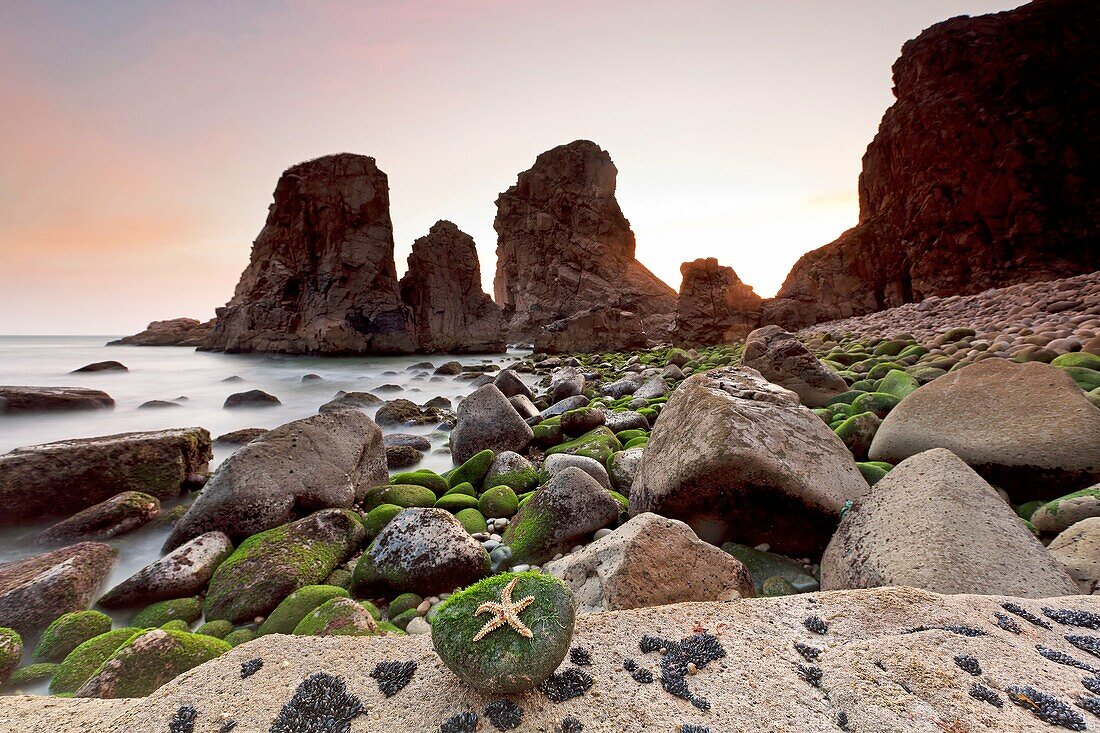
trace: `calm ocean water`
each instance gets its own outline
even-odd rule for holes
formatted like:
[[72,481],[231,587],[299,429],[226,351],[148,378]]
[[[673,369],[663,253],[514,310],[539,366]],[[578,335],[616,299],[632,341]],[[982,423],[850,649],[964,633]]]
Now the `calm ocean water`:
[[[108,392],[116,401],[115,409],[0,418],[0,454],[17,447],[65,439],[197,425],[208,429],[213,437],[245,427],[271,428],[313,414],[338,391],[371,391],[384,385],[400,385],[402,392],[377,392],[384,400],[403,396],[421,404],[438,395],[454,399],[472,392],[470,382],[433,376],[430,369],[408,369],[413,365],[425,361],[438,365],[454,359],[468,365],[490,362],[507,365],[528,352],[517,351],[495,357],[431,355],[330,358],[212,354],[181,347],[104,346],[112,337],[6,337],[0,337],[0,385],[59,386],[91,387]],[[157,558],[167,530],[142,529],[110,541],[121,553],[104,591]],[[46,550],[33,540],[48,522],[30,526],[0,527],[0,564]],[[452,465],[449,454],[442,451],[448,435],[427,425],[400,430],[430,437],[434,448],[417,467],[445,470]],[[222,404],[231,393],[257,388],[277,396],[283,404],[275,407],[223,409]],[[85,364],[107,360],[121,361],[130,371],[70,374]],[[174,400],[183,397],[178,408],[139,409],[146,400]],[[232,451],[215,447],[214,467]],[[319,374],[324,381],[301,381],[305,374]],[[230,376],[239,376],[244,381],[224,382]],[[120,622],[128,618],[125,614],[116,616]]]

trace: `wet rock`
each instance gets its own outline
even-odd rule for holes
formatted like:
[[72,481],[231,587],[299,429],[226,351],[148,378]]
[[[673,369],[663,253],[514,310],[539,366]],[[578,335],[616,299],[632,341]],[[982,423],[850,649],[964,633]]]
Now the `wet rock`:
[[237,540],[285,523],[317,509],[334,507],[345,508],[364,498],[368,489],[387,481],[386,460],[381,431],[370,418],[357,410],[338,410],[287,423],[244,446],[221,464],[183,518],[177,522],[165,544],[170,549],[209,531],[220,531]]
[[99,390],[73,387],[48,387],[0,386],[0,415],[27,414],[112,408],[115,404],[113,399],[105,392]]
[[36,634],[64,613],[86,610],[100,585],[110,572],[118,552],[107,544],[84,542],[20,560],[0,565],[0,621],[27,637]]
[[557,403],[566,398],[580,395],[585,388],[586,380],[579,369],[569,366],[565,366],[554,370],[550,376],[549,392],[553,403]]
[[572,589],[578,614],[695,601],[714,601],[732,590],[744,597],[755,596],[753,580],[743,565],[734,557],[699,539],[685,523],[642,512],[610,534],[563,558],[546,564],[546,571],[562,580]]
[[619,493],[628,497],[642,459],[644,447],[638,446],[613,453],[607,462],[607,471],[612,488]]
[[401,446],[405,446],[413,448],[419,451],[426,451],[431,449],[432,445],[430,441],[425,436],[401,433],[394,433],[383,436],[383,443],[386,448]]
[[483,486],[490,488],[498,486],[508,486],[516,492],[521,493],[532,490],[538,485],[539,481],[538,471],[528,459],[512,451],[504,451],[495,456],[482,481]]
[[443,509],[427,508],[409,508],[401,512],[388,522],[357,563],[353,578],[353,588],[361,595],[386,591],[399,592],[414,592],[424,596],[447,592],[475,581],[489,573],[490,565],[489,557],[479,542],[473,539],[454,516]]
[[800,342],[791,334],[776,326],[767,326],[751,332],[746,339],[742,362],[746,366],[757,370],[767,380],[797,393],[803,404],[809,407],[821,407],[834,397],[846,391],[848,387],[843,378],[818,359]]
[[957,455],[989,481],[1007,491],[1017,501],[1056,496],[1100,481],[1100,413],[1087,399],[1071,377],[1062,370],[1039,362],[1017,363],[993,357],[943,376],[913,392],[889,413],[876,434],[869,453],[872,459],[895,463],[931,448],[945,448]]
[[229,558],[219,565],[211,579],[204,607],[207,620],[225,619],[235,623],[250,621],[257,616],[265,616],[293,591],[303,586],[319,584],[356,549],[365,532],[356,513],[341,509],[326,509],[291,523],[253,535],[243,542]]
[[89,680],[75,693],[75,697],[115,698],[144,697],[179,675],[230,650],[230,645],[222,640],[209,636],[185,632],[150,629],[133,637],[112,654]]
[[88,640],[110,631],[112,626],[111,618],[98,611],[89,610],[66,613],[54,620],[43,633],[34,649],[31,659],[33,663],[61,663],[71,651]]
[[505,324],[500,308],[482,291],[479,261],[473,239],[451,222],[441,220],[434,224],[427,235],[416,240],[408,259],[408,268],[399,285],[402,300],[409,308],[418,350],[428,352],[467,353],[504,352],[506,347]]
[[40,544],[61,544],[84,540],[105,540],[141,527],[153,520],[160,512],[160,502],[156,498],[140,492],[131,491],[122,493],[80,512],[50,527],[39,534],[35,540]]
[[757,595],[764,595],[764,585],[769,580],[778,579],[792,587],[794,592],[810,592],[819,590],[820,584],[801,564],[787,557],[748,546],[735,543],[724,543],[721,549],[739,560],[751,576]]
[[23,653],[23,642],[19,634],[12,629],[0,626],[0,684],[6,683],[12,672],[19,666]]
[[232,299],[218,311],[217,324],[201,348],[217,351],[304,354],[411,353],[415,346],[407,309],[400,300],[394,261],[387,178],[370,157],[345,153],[311,160],[291,167],[280,177],[264,228],[253,245],[250,263],[242,274]]
[[754,369],[727,367],[688,377],[670,397],[648,441],[630,493],[630,514],[652,512],[687,522],[700,537],[715,544],[728,540],[754,545],[769,541],[778,552],[800,555],[821,551],[831,536],[845,502],[861,495],[868,488],[846,447],[819,417],[800,405],[796,394],[765,381]]
[[246,444],[257,438],[267,434],[270,430],[261,428],[244,428],[239,430],[228,432],[217,437],[214,441],[214,445],[227,445],[238,446]]
[[205,471],[212,454],[209,432],[201,428],[184,428],[62,441],[16,449],[0,456],[0,523],[12,523],[36,520],[47,516],[69,515],[127,491],[139,491],[163,500],[175,498],[182,492],[190,478]]
[[400,446],[386,446],[385,449],[387,467],[392,470],[410,467],[423,460],[423,454],[418,450],[410,446],[398,445]]
[[1040,532],[1058,533],[1087,518],[1100,517],[1100,483],[1046,503],[1036,509],[1029,519]]
[[762,300],[751,287],[740,280],[732,268],[720,266],[715,258],[701,258],[681,265],[682,282],[677,301],[675,327],[671,334],[673,342],[678,346],[690,348],[730,343],[742,339],[758,325]]
[[449,442],[451,452],[455,462],[464,462],[478,452],[488,449],[497,453],[505,451],[522,451],[534,436],[531,429],[496,386],[490,384],[480,387],[462,401],[458,406],[456,427],[451,431]]
[[341,390],[337,392],[333,399],[323,404],[319,407],[318,411],[322,413],[343,409],[364,409],[382,403],[384,400],[369,392],[356,391],[350,392]]
[[543,466],[543,471],[547,477],[551,478],[567,468],[574,467],[584,471],[606,489],[612,488],[607,471],[603,464],[596,460],[585,456],[564,454],[554,454],[546,457]]
[[345,597],[336,597],[325,602],[307,613],[292,632],[297,635],[316,636],[375,636],[383,633],[378,623],[360,603]]
[[513,369],[504,369],[498,373],[494,379],[494,385],[508,398],[521,395],[529,399],[533,399],[534,395]]
[[[635,314],[631,322],[655,320],[668,324],[675,309],[675,292],[646,269],[634,258],[635,238],[615,198],[616,169],[608,154],[590,141],[579,140],[540,154],[531,169],[520,174],[516,185],[500,195],[494,225],[498,233],[497,268],[494,283],[495,298],[509,323],[510,340],[533,342],[543,334],[542,327],[594,307]],[[566,329],[580,336],[587,328]],[[570,346],[582,345],[577,338],[570,338]],[[597,349],[606,348],[600,343],[591,344]]]
[[165,346],[200,346],[214,328],[215,319],[204,322],[189,318],[177,318],[167,320],[150,322],[144,331],[109,342],[107,345]]
[[171,552],[148,565],[114,587],[97,601],[98,605],[109,608],[145,605],[158,601],[195,595],[204,590],[217,567],[233,552],[233,546],[228,536],[220,532],[209,532],[200,535],[181,545]]
[[1089,517],[1073,524],[1064,530],[1048,545],[1047,550],[1061,565],[1078,584],[1082,593],[1090,594],[1095,593],[1100,583],[1100,517]]
[[579,468],[568,466],[557,473],[527,501],[513,519],[502,537],[502,542],[510,548],[514,564],[540,564],[590,536],[596,531],[613,523],[618,517],[621,506],[599,482]]
[[88,364],[72,371],[71,373],[117,372],[123,372],[128,371],[128,367],[117,361],[102,361]]
[[905,585],[943,593],[1001,594],[1035,598],[1076,594],[1078,587],[994,490],[960,459],[945,449],[932,449],[899,463],[847,512],[821,560],[821,583],[824,590],[873,587],[883,585]]
[[415,425],[427,425],[436,424],[449,420],[452,416],[449,412],[438,408],[426,406],[422,407],[407,399],[401,398],[385,402],[375,414],[375,421],[380,425],[385,427]]
[[256,407],[268,407],[280,405],[281,401],[275,396],[258,389],[250,390],[231,394],[226,399],[223,405],[225,409]]
[[507,399],[520,416],[526,420],[535,418],[539,415],[539,411],[530,398],[522,395],[517,395]]

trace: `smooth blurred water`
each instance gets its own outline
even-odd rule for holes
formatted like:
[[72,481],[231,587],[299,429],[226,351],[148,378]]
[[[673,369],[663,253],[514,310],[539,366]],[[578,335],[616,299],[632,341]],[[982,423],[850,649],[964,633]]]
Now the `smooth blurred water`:
[[[430,368],[409,368],[425,361],[436,366],[455,359],[465,365],[486,363],[511,364],[528,352],[514,351],[498,356],[419,355],[334,358],[214,354],[183,347],[104,346],[112,337],[19,337],[0,337],[0,385],[93,387],[109,393],[117,403],[113,409],[69,412],[29,416],[0,416],[0,454],[17,447],[65,439],[197,425],[208,429],[212,436],[247,427],[271,428],[312,414],[339,391],[373,391],[384,400],[404,397],[420,404],[440,395],[453,401],[472,392],[471,381],[432,375]],[[108,589],[159,557],[168,528],[143,528],[108,542],[119,550],[119,558],[103,589]],[[51,549],[35,544],[34,537],[51,522],[0,528],[0,564]],[[429,436],[434,447],[417,466],[444,471],[453,464],[444,448],[448,434],[429,425],[386,430]],[[224,409],[222,404],[230,394],[256,388],[277,396],[282,404],[274,407]],[[90,362],[116,360],[129,367],[127,372],[70,373]],[[148,400],[178,400],[179,408],[138,408]],[[229,455],[233,449],[215,446],[212,469]],[[319,374],[323,381],[301,381],[305,374]],[[398,385],[402,391],[378,391],[384,385]],[[133,614],[114,614],[118,626]],[[224,382],[230,376],[239,376],[244,381]],[[164,502],[165,511],[179,502]],[[366,410],[372,417],[377,406]]]

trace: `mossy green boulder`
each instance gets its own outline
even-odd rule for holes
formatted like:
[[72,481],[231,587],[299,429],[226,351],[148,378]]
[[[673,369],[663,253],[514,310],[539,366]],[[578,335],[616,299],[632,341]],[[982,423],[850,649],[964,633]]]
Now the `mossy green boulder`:
[[7,683],[7,687],[12,688],[19,688],[36,684],[51,679],[59,666],[57,663],[33,663],[15,670],[8,679]]
[[1022,518],[1030,521],[1035,512],[1047,502],[1040,500],[1031,500],[1033,501],[1026,502],[1016,507],[1016,513]]
[[195,633],[211,636],[216,638],[223,639],[233,630],[233,626],[229,621],[223,620],[217,620],[204,623],[195,630]]
[[204,607],[207,620],[225,619],[237,624],[268,614],[286,597],[303,586],[319,584],[358,547],[364,534],[363,527],[356,512],[342,509],[321,510],[303,519],[248,537],[218,568],[211,579]]
[[888,463],[867,461],[869,462],[857,462],[857,466],[866,481],[872,486],[887,475],[892,466]]
[[791,582],[785,578],[778,576],[773,576],[768,578],[762,583],[760,596],[765,597],[777,597],[797,594],[797,590]]
[[615,452],[623,449],[622,445],[611,430],[605,426],[600,426],[571,441],[554,446],[546,451],[546,456],[561,453],[584,456],[597,460],[602,464]]
[[1032,524],[1040,531],[1046,533],[1059,533],[1076,523],[1087,518],[1100,516],[1100,483],[1052,500],[1037,508],[1030,517]]
[[881,419],[886,417],[893,408],[900,402],[900,398],[894,395],[883,392],[873,392],[862,394],[853,401],[852,406],[853,414],[859,414],[865,412],[871,412]]
[[194,597],[188,598],[172,599],[151,604],[136,614],[133,619],[132,625],[141,628],[154,628],[162,626],[170,621],[179,619],[189,624],[199,619],[202,614],[202,605],[200,599]]
[[757,595],[763,595],[763,583],[770,578],[777,577],[788,580],[798,593],[817,591],[820,587],[819,582],[812,576],[808,574],[800,564],[785,556],[760,550],[750,546],[733,543],[726,543],[721,548],[742,562],[752,578]]
[[1078,367],[1087,369],[1100,371],[1100,355],[1084,352],[1075,352],[1060,355],[1050,362],[1053,366],[1064,367]]
[[486,518],[478,509],[464,509],[456,513],[455,516],[466,530],[469,534],[482,533],[486,531],[487,527]]
[[447,490],[444,495],[460,494],[476,498],[478,493],[472,484],[468,482],[462,482]]
[[[485,579],[464,590],[455,593],[441,604],[433,616],[431,631],[434,648],[446,666],[467,684],[487,694],[499,695],[520,693],[534,688],[552,674],[568,653],[574,629],[575,617],[572,594],[562,580],[535,572],[505,573]],[[488,607],[507,611],[508,621],[500,619],[505,615],[495,610],[476,615],[481,604],[495,604]],[[478,637],[487,624],[497,626]]]
[[350,598],[338,597],[329,600],[308,612],[292,632],[297,636],[374,636],[382,633],[378,623],[364,607]]
[[512,451],[505,451],[498,454],[488,472],[483,479],[483,485],[490,487],[502,485],[508,486],[514,490],[517,494],[534,489],[538,484],[538,472],[530,461],[523,456]]
[[920,384],[913,376],[903,371],[895,369],[886,374],[876,388],[876,392],[888,394],[893,396],[899,400],[903,399],[909,394],[919,388]]
[[424,469],[418,471],[397,473],[390,477],[390,484],[395,485],[418,485],[432,490],[438,497],[447,491],[448,485],[447,479],[433,471]]
[[232,647],[225,641],[209,636],[174,630],[152,629],[140,632],[126,641],[98,668],[94,674],[76,693],[79,697],[113,698],[125,698],[144,697],[181,674],[229,651]]
[[100,667],[113,653],[134,636],[144,631],[135,627],[124,627],[97,636],[77,646],[60,664],[52,679],[49,689],[52,694],[71,694],[76,692]]
[[224,641],[234,647],[247,643],[255,639],[256,635],[255,631],[249,628],[237,628],[225,636]]
[[13,629],[5,627],[0,627],[0,684],[7,680],[8,676],[18,667],[22,658],[23,650],[23,642],[21,636]]
[[846,419],[835,429],[835,433],[841,439],[857,461],[865,461],[873,439],[882,421],[874,413],[864,412]]
[[448,486],[453,487],[464,482],[468,482],[476,487],[480,486],[494,459],[495,455],[494,451],[486,449],[475,454],[461,465],[452,471],[448,477]]
[[375,487],[369,489],[363,502],[363,508],[369,512],[375,508],[384,504],[396,505],[403,508],[416,507],[432,507],[437,498],[436,493],[428,488],[413,484],[398,484]]
[[513,516],[518,510],[518,499],[514,490],[507,486],[502,485],[491,488],[484,492],[477,502],[477,508],[482,515],[488,518],[504,518]]
[[274,633],[287,634],[293,633],[295,628],[309,612],[331,599],[341,597],[346,598],[351,597],[347,590],[337,586],[319,584],[302,587],[287,596],[270,614],[257,630],[257,635],[261,636]]
[[1100,387],[1100,371],[1082,367],[1061,367],[1061,369],[1070,375],[1082,390],[1089,392]]
[[338,567],[332,571],[328,577],[324,580],[323,584],[340,587],[346,589],[350,588],[352,580],[352,575],[351,571],[341,567]]
[[365,531],[365,539],[368,541],[377,536],[388,522],[406,507],[393,504],[384,503],[377,506],[370,510],[362,520]]
[[441,497],[435,502],[434,506],[453,513],[466,509],[474,508],[478,508],[479,503],[477,498],[463,493],[458,493],[454,494],[448,494]]
[[417,594],[412,592],[400,594],[391,601],[387,610],[387,615],[391,620],[395,618],[408,610],[415,609],[423,602],[423,598]]
[[54,620],[43,633],[31,656],[31,663],[53,662],[60,663],[74,649],[85,641],[110,631],[112,626],[111,618],[99,611],[87,610],[67,613]]

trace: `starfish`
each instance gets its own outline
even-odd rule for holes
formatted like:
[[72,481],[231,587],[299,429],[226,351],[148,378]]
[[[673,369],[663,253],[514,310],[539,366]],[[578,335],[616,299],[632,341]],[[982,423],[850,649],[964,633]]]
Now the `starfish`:
[[513,578],[502,590],[500,603],[488,602],[481,604],[475,611],[475,617],[487,613],[493,613],[494,617],[487,622],[473,638],[474,643],[479,641],[506,624],[510,626],[520,635],[526,638],[532,638],[532,631],[518,618],[518,614],[534,602],[534,596],[528,596],[514,603],[510,595],[518,582],[519,578]]

